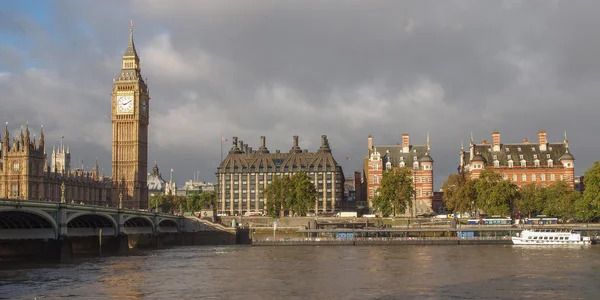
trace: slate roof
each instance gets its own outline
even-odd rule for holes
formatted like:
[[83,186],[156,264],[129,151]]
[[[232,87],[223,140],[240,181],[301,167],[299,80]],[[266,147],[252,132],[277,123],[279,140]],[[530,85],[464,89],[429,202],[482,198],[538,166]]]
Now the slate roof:
[[308,152],[308,150],[301,150],[297,144],[297,137],[294,137],[294,144],[289,153],[283,153],[279,152],[271,153],[266,146],[264,142],[264,137],[261,137],[261,147],[254,151],[241,141],[238,142],[237,137],[233,137],[233,144],[227,156],[222,162],[218,168],[218,173],[241,172],[276,172],[297,171],[302,170],[307,171],[341,171],[341,168],[333,156],[326,136],[322,136],[321,146],[317,152]]
[[421,162],[425,161],[429,161],[433,162],[429,153],[426,145],[410,145],[408,153],[403,153],[402,150],[403,149],[402,145],[393,145],[389,146],[374,146],[372,150],[369,151],[369,156],[376,151],[381,155],[382,161],[384,165],[391,161],[392,166],[397,167],[399,166],[401,161],[404,161],[406,166],[410,166],[416,160]]
[[515,165],[520,165],[522,159],[526,160],[526,165],[534,166],[536,157],[539,161],[540,165],[547,165],[548,159],[552,159],[553,164],[558,164],[560,159],[568,150],[568,143],[562,142],[564,143],[548,143],[545,151],[541,151],[539,145],[535,143],[522,143],[500,144],[500,151],[496,152],[493,151],[492,144],[472,144],[470,151],[465,152],[465,164],[470,164],[470,153],[472,150],[475,154],[473,161],[479,156],[484,160],[486,166],[493,166],[496,158],[499,162],[499,166],[508,166],[509,156]]

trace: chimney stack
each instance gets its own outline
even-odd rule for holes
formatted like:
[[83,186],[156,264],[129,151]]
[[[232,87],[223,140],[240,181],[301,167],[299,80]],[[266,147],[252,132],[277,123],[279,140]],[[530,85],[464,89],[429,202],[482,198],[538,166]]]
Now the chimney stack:
[[265,136],[261,136],[260,138],[260,142],[261,148],[265,148],[266,146],[266,138]]
[[248,144],[243,144],[243,151],[244,153],[248,153]]
[[408,153],[409,151],[409,145],[410,147],[409,138],[409,134],[405,132],[405,133],[402,134],[402,152],[404,153]]
[[233,146],[236,147],[237,147],[238,143],[238,138],[237,137],[233,137]]
[[250,153],[248,154],[253,153],[252,148],[253,147],[247,147],[247,153]]
[[294,137],[293,135],[293,147],[298,147],[299,143],[299,138],[296,134]]
[[369,135],[368,138],[368,150],[371,150],[373,146],[372,137],[372,135]]
[[243,151],[243,142],[241,139],[238,143],[238,148],[241,150],[239,151]]
[[542,151],[546,151],[547,143],[547,135],[545,130],[540,130],[538,133],[538,144],[541,152]]
[[492,134],[492,143],[493,149],[492,151],[496,152],[500,151],[500,132],[498,131],[494,131]]

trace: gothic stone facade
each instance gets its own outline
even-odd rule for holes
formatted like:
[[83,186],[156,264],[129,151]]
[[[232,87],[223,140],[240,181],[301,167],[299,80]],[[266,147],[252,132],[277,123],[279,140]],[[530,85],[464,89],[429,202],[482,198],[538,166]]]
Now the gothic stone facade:
[[28,200],[59,201],[63,198],[61,184],[65,184],[64,201],[69,202],[102,205],[110,204],[110,192],[111,182],[98,174],[98,164],[94,166],[93,172],[87,172],[80,170],[72,171],[68,169],[58,172],[57,168],[53,173],[48,166],[44,142],[44,134],[42,129],[37,143],[30,135],[28,126],[15,138],[11,142],[7,123],[2,142],[0,157],[0,198]]
[[122,69],[119,77],[114,80],[112,95],[112,161],[113,199],[122,199],[124,208],[147,208],[148,202],[147,170],[148,150],[149,102],[149,91],[140,71],[140,61],[134,45],[132,28],[131,27],[129,43],[122,58]]
[[342,169],[332,155],[327,136],[323,135],[321,141],[321,146],[317,152],[309,152],[300,148],[298,144],[298,136],[293,136],[293,145],[289,153],[282,153],[278,150],[274,153],[270,153],[266,146],[266,138],[262,136],[259,150],[254,150],[242,141],[238,142],[237,137],[233,137],[233,145],[228,155],[222,162],[217,171],[217,209],[219,213],[236,214],[242,214],[248,211],[266,212],[266,201],[261,191],[269,185],[275,176],[288,176],[299,171],[304,171],[312,180],[319,195],[315,203],[314,212],[334,212],[339,210],[344,194],[344,177]]
[[524,140],[520,143],[502,144],[500,138],[500,132],[493,132],[491,145],[486,139],[479,144],[475,144],[471,136],[469,151],[460,150],[460,160],[459,171],[469,171],[471,178],[478,178],[482,170],[491,169],[502,176],[503,180],[508,180],[520,187],[527,184],[534,183],[542,187],[552,184],[558,180],[562,180],[573,186],[575,178],[574,171],[574,157],[570,152],[566,132],[562,143],[548,143],[546,130],[539,130],[537,143],[532,143],[528,140]]
[[377,191],[381,186],[381,181],[385,170],[400,168],[407,168],[411,170],[413,175],[413,187],[415,191],[415,197],[412,210],[407,210],[404,216],[416,216],[422,214],[427,214],[432,212],[433,189],[433,160],[430,154],[430,144],[428,134],[426,145],[410,145],[409,133],[402,133],[402,142],[395,145],[374,146],[372,135],[368,136],[368,154],[364,160],[363,173],[365,177],[367,201],[369,208],[373,209],[372,200],[377,195]]

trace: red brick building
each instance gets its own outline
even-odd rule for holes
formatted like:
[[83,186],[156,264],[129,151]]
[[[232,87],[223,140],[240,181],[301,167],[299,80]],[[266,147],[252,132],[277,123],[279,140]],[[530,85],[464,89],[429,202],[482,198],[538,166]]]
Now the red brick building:
[[410,145],[409,133],[402,133],[402,144],[374,146],[372,135],[368,136],[368,155],[364,159],[364,183],[366,186],[366,199],[371,212],[372,210],[372,200],[376,196],[377,190],[381,185],[384,170],[400,168],[409,168],[413,173],[413,186],[415,190],[415,197],[412,211],[406,211],[405,216],[415,216],[432,212],[433,188],[433,160],[430,154],[430,144],[428,134],[426,145]]
[[469,171],[472,178],[478,178],[484,169],[491,169],[502,176],[503,180],[509,180],[520,187],[530,183],[534,183],[542,187],[552,184],[560,179],[574,186],[574,163],[575,159],[569,150],[569,144],[565,133],[563,142],[551,143],[547,142],[547,135],[545,130],[539,130],[537,143],[532,143],[528,140],[524,140],[520,143],[501,143],[500,132],[493,132],[491,145],[486,139],[479,144],[475,144],[471,135],[469,151],[465,151],[461,145],[459,171]]

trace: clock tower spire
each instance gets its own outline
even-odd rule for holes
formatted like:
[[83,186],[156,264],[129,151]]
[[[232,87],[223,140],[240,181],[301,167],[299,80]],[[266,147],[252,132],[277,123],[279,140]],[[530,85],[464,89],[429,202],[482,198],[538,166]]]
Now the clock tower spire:
[[148,199],[147,186],[148,129],[149,121],[149,98],[148,88],[141,75],[140,60],[134,44],[133,33],[133,24],[131,21],[129,43],[122,57],[122,63],[120,75],[114,79],[112,97],[112,127],[113,131],[112,154],[112,169],[113,189],[112,196],[113,206],[118,205],[117,200],[122,192],[123,204],[125,208],[147,208]]

